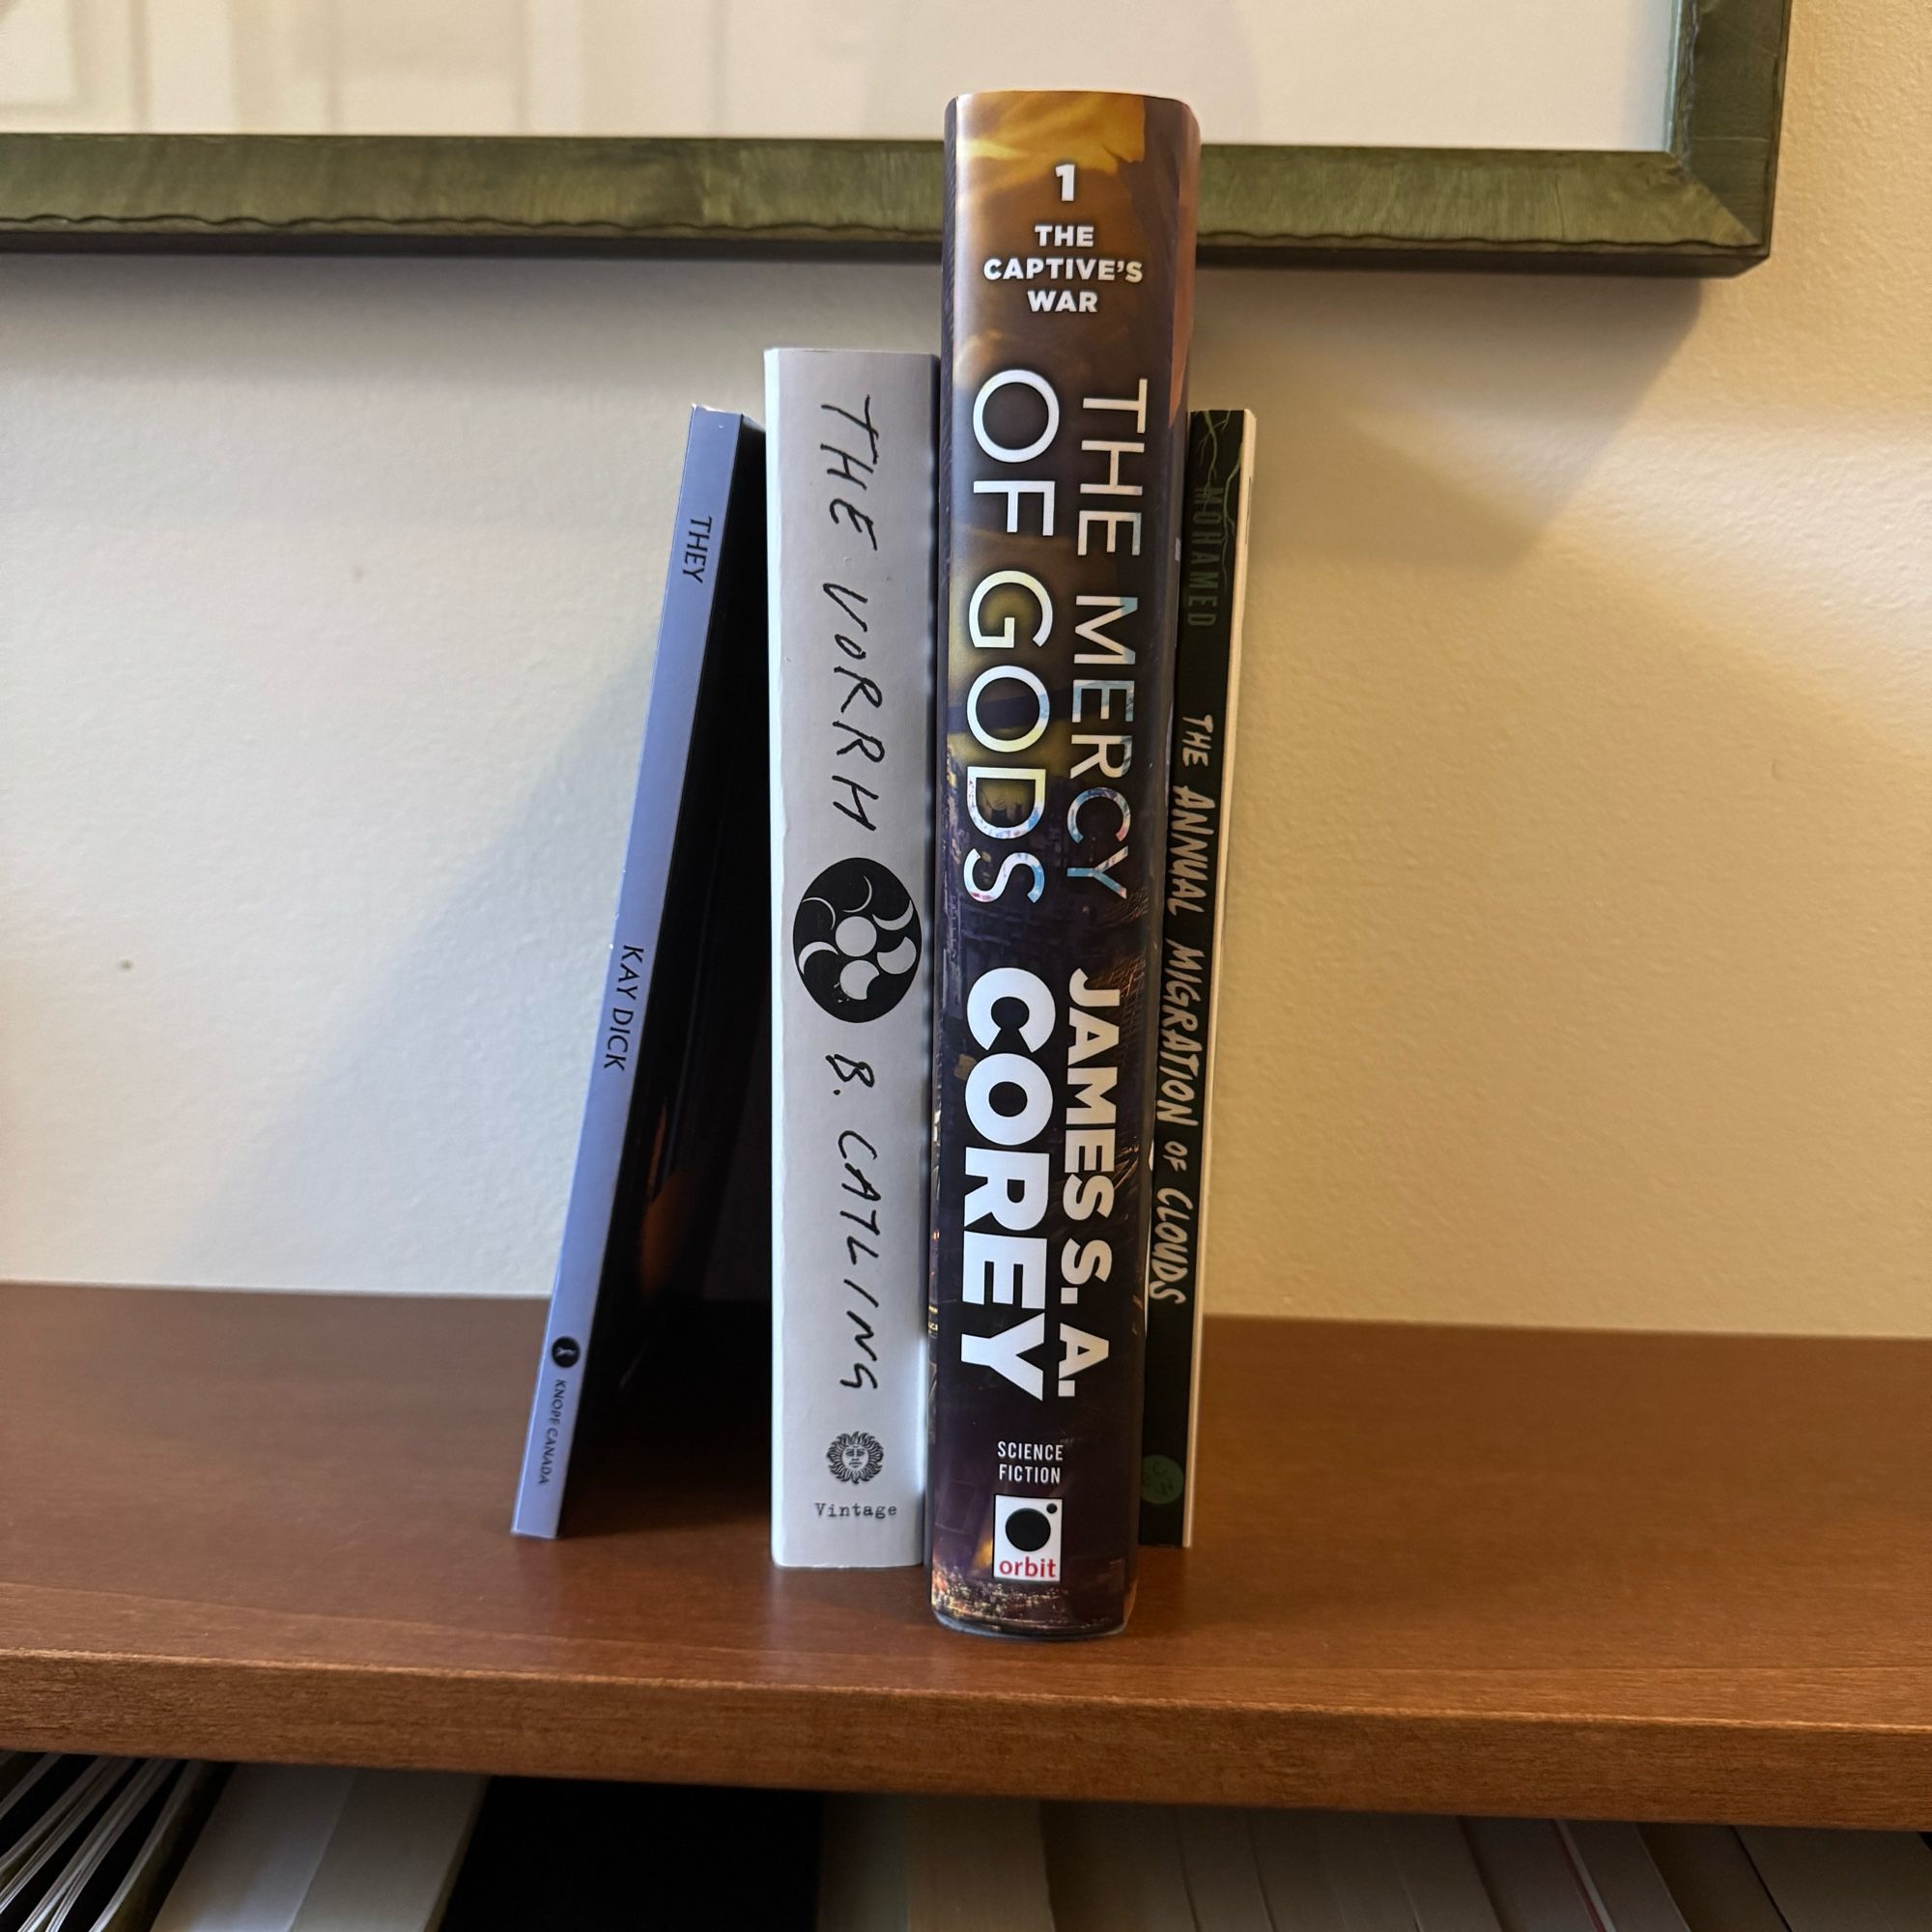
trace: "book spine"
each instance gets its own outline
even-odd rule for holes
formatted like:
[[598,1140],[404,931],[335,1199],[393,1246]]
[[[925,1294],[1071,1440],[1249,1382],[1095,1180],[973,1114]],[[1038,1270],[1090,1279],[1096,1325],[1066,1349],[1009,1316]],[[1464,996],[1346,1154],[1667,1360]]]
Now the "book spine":
[[948,110],[940,517],[946,641],[937,886],[942,948],[935,987],[935,1162],[932,1261],[932,1602],[941,1621],[965,1630],[1042,1636],[1098,1634],[1125,1622],[1134,1583],[1153,1030],[1149,1020],[1162,863],[1198,133],[1183,104],[1136,95],[1011,93],[964,96]]
[[773,990],[773,1558],[789,1567],[881,1567],[920,1563],[924,1549],[924,1248],[928,1223],[931,807],[936,361],[927,355],[775,349],[766,359],[770,631]]
[[1145,1545],[1173,1546],[1191,1542],[1203,1299],[1203,1262],[1208,1217],[1218,984],[1246,561],[1254,418],[1242,411],[1203,411],[1189,416],[1158,1009],[1152,1215],[1148,1285],[1146,1395],[1142,1443],[1140,1539]]
[[716,566],[745,422],[737,415],[694,409],[689,427],[631,824],[571,1185],[513,1519],[516,1533],[548,1538],[558,1534],[568,1468],[590,1362],[592,1334],[637,1074],[638,1053],[671,867],[677,820],[720,573]]

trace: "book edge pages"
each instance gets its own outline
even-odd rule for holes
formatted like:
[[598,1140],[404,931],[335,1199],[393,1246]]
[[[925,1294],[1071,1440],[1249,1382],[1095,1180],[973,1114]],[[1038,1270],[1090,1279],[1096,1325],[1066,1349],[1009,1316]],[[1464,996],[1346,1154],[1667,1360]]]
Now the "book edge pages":
[[133,1932],[156,1925],[165,1900],[170,1866],[176,1875],[192,1847],[193,1835],[207,1817],[195,1818],[196,1807],[211,1800],[220,1768],[211,1763],[189,1760],[180,1764],[178,1774],[159,1813],[143,1842],[136,1848],[127,1872],[95,1918],[91,1932]]
[[1264,1810],[1248,1813],[1249,1832],[1264,1899],[1278,1924],[1294,1932],[1350,1932],[1322,1860],[1317,1833],[1318,1813]]
[[20,1932],[48,1932],[59,1923],[176,1767],[177,1760],[155,1758],[140,1761],[117,1787],[110,1786],[111,1796],[96,1815],[79,1843],[72,1849],[63,1869],[21,1923]]
[[1435,1932],[1503,1932],[1458,1817],[1389,1814],[1383,1822],[1400,1877],[1407,1892],[1418,1923]]
[[900,1801],[905,1842],[907,1923],[912,1932],[961,1932],[983,1927],[985,1932],[1056,1932],[1049,1893],[1040,1809],[1037,1801],[1001,1798],[914,1797]]
[[12,1856],[18,1840],[33,1829],[38,1813],[23,1826],[8,1827],[7,1818],[16,1807],[24,1808],[43,1780],[51,1776],[65,1754],[50,1752],[34,1755],[27,1765],[16,1772],[0,1795],[0,1862]]
[[1550,1819],[1469,1818],[1465,1830],[1479,1871],[1505,1924],[1517,1916],[1539,1925],[1540,1932],[1596,1932],[1592,1908],[1577,1862],[1557,1824]]
[[[342,1768],[242,1765],[233,1771],[155,1918],[151,1932],[284,1932],[291,1925],[349,1797],[355,1774]],[[253,1876],[281,1880],[271,1889],[234,1891],[236,1852],[266,1861],[250,1867]],[[291,1834],[292,1820],[301,1829]]]
[[1332,1893],[1351,1932],[1413,1932],[1415,1913],[1386,1819],[1381,1814],[1335,1811],[1316,1814],[1314,1835]]
[[[1846,1832],[1796,1827],[1739,1827],[1738,1835],[1769,1896],[1794,1932],[1894,1932],[1932,1923],[1932,1851],[1918,1833],[1893,1831]],[[1856,1859],[1857,1870],[1846,1868]]]
[[289,1928],[289,1932],[427,1932],[440,1918],[475,1823],[487,1781],[481,1775],[361,1770],[355,1773],[351,1789]]
[[1691,1932],[1637,1827],[1631,1823],[1565,1820],[1559,1825],[1595,1909],[1620,1932]]
[[1060,1932],[1195,1932],[1196,1922],[1188,1893],[1181,1841],[1172,1807],[1127,1805],[1070,1800],[1041,1806],[1041,1840],[1053,1922]]
[[117,1788],[128,1777],[132,1760],[95,1756],[39,1817],[15,1844],[8,1847],[9,1867],[0,1883],[0,1914],[10,1914],[35,1880],[43,1874],[79,1832],[86,1833],[73,1845],[68,1860],[48,1881],[48,1890],[56,1889],[72,1860],[81,1856],[95,1830],[112,1807]]
[[1699,1924],[1707,1920],[1728,1932],[1791,1932],[1737,1833],[1730,1825],[1647,1824],[1639,1828],[1647,1848],[1674,1899],[1699,1914]]
[[909,1932],[906,1798],[884,1795],[830,1793],[822,1803],[814,1932]]
[[1239,1808],[1192,1804],[1173,1807],[1188,1891],[1197,1918],[1220,1932],[1275,1932],[1275,1922],[1266,1899],[1246,1814]]

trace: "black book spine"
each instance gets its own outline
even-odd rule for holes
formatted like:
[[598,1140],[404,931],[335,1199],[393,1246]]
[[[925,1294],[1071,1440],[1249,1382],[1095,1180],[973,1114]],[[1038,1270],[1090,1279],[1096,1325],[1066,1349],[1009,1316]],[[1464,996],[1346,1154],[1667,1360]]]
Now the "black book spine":
[[1137,1530],[1156,978],[1199,137],[1191,113],[1178,101],[1102,93],[964,96],[949,111],[941,434],[942,650],[937,860],[930,1509],[934,1610],[960,1629],[1051,1638],[1121,1628],[1132,1604]]
[[1143,1544],[1173,1547],[1192,1540],[1203,1267],[1208,1196],[1216,998],[1243,594],[1253,419],[1246,412],[1216,410],[1191,414],[1184,504],[1167,855],[1158,999],[1152,1223],[1149,1273],[1140,1531]]

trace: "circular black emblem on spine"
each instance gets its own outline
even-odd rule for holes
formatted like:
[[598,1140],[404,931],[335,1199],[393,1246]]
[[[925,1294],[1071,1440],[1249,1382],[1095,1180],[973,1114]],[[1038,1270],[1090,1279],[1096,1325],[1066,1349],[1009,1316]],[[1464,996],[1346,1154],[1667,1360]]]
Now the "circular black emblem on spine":
[[872,1020],[894,1009],[912,983],[921,953],[921,928],[917,910],[909,892],[890,870],[869,858],[854,857],[826,867],[811,883],[796,911],[792,936],[795,965],[817,1006],[833,1016],[855,1023]]
[[553,1361],[559,1367],[566,1369],[573,1367],[579,1360],[582,1352],[579,1343],[572,1337],[564,1336],[558,1338],[553,1345],[551,1351]]
[[840,1482],[862,1484],[871,1481],[882,1469],[884,1458],[882,1446],[869,1433],[858,1432],[838,1435],[828,1446],[827,1461],[831,1474]]
[[1043,1513],[1036,1508],[1013,1510],[1006,1519],[1004,1533],[1007,1541],[1012,1548],[1023,1552],[1032,1552],[1043,1548],[1051,1538],[1051,1525]]
[[1144,1501],[1154,1506],[1166,1506],[1179,1501],[1184,1492],[1184,1475],[1179,1463],[1171,1458],[1157,1454],[1145,1457],[1142,1466],[1141,1495]]

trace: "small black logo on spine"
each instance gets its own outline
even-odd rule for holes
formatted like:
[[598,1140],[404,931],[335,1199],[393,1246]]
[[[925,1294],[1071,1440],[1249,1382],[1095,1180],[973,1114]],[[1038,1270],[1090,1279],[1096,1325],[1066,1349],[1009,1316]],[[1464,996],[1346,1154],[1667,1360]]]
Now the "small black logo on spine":
[[581,1356],[581,1349],[577,1340],[568,1336],[558,1337],[552,1347],[551,1353],[553,1361],[560,1368],[568,1369],[576,1365]]
[[869,1482],[880,1472],[884,1459],[882,1446],[874,1436],[865,1431],[839,1435],[828,1445],[827,1460],[831,1474],[840,1482],[858,1484]]
[[813,880],[796,912],[792,935],[795,964],[815,1004],[834,1017],[857,1023],[872,1020],[894,1009],[913,982],[921,952],[921,925],[912,896],[894,873],[869,858],[854,857],[829,867]]
[[1006,1520],[1005,1534],[1008,1541],[1017,1549],[1030,1553],[1042,1549],[1051,1538],[1052,1526],[1046,1514],[1037,1509],[1024,1508],[1012,1511]]

